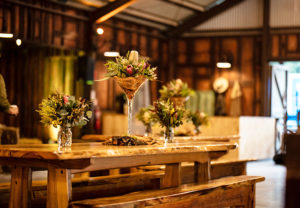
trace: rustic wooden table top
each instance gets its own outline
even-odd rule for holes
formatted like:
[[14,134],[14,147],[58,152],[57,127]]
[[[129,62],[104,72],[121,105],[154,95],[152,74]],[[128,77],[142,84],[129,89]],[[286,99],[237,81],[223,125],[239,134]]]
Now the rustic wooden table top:
[[0,157],[21,158],[31,159],[60,160],[76,159],[93,158],[116,157],[139,155],[172,154],[195,152],[212,152],[227,151],[236,148],[236,145],[234,144],[215,142],[217,143],[208,142],[202,141],[204,142],[186,143],[177,143],[162,145],[129,146],[111,146],[103,145],[100,143],[77,143],[73,144],[71,148],[66,149],[59,151],[57,144],[37,144],[9,145],[0,145]]

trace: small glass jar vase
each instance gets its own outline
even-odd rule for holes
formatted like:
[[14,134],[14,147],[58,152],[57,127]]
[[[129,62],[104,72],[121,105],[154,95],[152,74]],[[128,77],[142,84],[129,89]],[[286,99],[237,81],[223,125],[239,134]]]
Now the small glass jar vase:
[[144,136],[149,136],[152,132],[151,125],[147,125],[146,128]]
[[201,133],[200,126],[195,126],[195,131],[194,129],[195,135],[200,135]]
[[60,130],[58,132],[58,144],[59,148],[66,147],[71,147],[72,143],[72,133],[71,128],[64,127],[60,127]]
[[168,127],[166,126],[164,138],[165,139],[165,143],[173,143],[174,137],[174,128],[172,127]]

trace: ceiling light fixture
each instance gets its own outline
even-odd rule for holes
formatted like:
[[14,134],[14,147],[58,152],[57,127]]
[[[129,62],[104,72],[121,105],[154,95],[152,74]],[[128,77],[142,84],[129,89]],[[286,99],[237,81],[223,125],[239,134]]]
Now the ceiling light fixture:
[[218,62],[216,64],[217,68],[224,69],[228,69],[232,68],[232,62],[233,64],[232,57],[231,55],[226,53],[226,54],[221,55],[221,57],[220,57]]
[[13,38],[13,34],[11,33],[0,33],[0,38]]
[[102,35],[104,32],[103,28],[99,27],[98,27],[96,31],[98,35]]
[[113,51],[106,51],[108,52],[104,52],[104,56],[107,57],[116,57],[120,56],[119,52]]

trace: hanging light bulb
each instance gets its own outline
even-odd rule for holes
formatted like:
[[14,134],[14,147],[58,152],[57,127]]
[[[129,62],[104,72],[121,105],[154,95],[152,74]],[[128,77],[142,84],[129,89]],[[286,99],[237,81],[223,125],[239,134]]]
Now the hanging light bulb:
[[98,27],[96,31],[98,35],[102,35],[104,32],[103,28],[99,27]]
[[22,44],[22,40],[21,39],[17,39],[16,41],[16,45],[19,46]]

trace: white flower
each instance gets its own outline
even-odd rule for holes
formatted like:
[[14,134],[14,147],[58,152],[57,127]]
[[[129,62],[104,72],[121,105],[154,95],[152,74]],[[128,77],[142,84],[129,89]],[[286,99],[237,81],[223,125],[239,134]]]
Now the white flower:
[[137,51],[133,50],[132,50],[129,55],[129,60],[133,65],[137,65],[138,63],[138,59],[139,55]]

